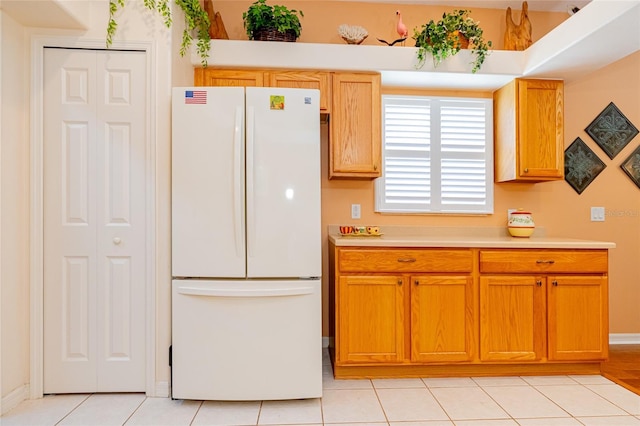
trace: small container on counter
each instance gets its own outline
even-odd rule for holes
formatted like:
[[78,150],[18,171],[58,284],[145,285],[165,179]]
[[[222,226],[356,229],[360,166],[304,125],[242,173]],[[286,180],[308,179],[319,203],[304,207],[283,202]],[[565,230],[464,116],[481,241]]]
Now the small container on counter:
[[508,230],[511,236],[516,237],[530,237],[533,233],[535,229],[535,224],[533,220],[531,212],[524,211],[523,209],[519,209],[511,213],[508,222]]

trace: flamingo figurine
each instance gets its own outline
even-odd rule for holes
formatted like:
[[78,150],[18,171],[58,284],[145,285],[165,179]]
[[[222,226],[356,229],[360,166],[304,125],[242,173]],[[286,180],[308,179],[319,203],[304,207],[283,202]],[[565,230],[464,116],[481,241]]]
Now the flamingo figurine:
[[378,42],[379,41],[388,45],[388,46],[392,46],[400,42],[404,43],[407,37],[408,30],[405,24],[403,23],[401,14],[398,9],[395,14],[398,16],[398,20],[396,28],[397,33],[402,37],[391,42],[378,38]]
[[397,32],[401,38],[406,38],[408,33],[408,30],[406,26],[403,22],[402,20],[402,16],[399,10],[398,11],[397,9],[396,14],[398,17],[397,28],[396,26]]

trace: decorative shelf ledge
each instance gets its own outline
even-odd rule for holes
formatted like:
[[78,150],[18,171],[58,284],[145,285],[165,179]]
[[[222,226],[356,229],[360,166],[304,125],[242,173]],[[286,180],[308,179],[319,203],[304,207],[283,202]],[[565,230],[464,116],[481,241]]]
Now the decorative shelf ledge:
[[[475,74],[470,73],[472,60],[471,51],[462,51],[455,56],[446,60],[437,67],[428,59],[422,68],[416,69],[416,47],[304,43],[297,42],[293,43],[229,40],[211,40],[209,66],[226,67],[285,68],[300,69],[377,71],[381,73],[383,86],[416,87],[468,90],[495,90],[517,77],[553,78],[571,81],[618,60],[640,49],[640,0],[593,0],[576,14],[546,35],[525,51],[492,51],[479,72]],[[194,66],[200,66],[200,59],[194,49],[191,54],[191,61]]]

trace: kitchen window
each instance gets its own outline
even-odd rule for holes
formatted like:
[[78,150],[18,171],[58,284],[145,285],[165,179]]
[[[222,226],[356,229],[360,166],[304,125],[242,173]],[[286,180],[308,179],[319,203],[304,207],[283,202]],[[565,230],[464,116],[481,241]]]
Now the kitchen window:
[[376,199],[376,211],[387,213],[445,213],[488,214],[493,213],[493,121],[492,100],[481,98],[454,98],[388,95],[382,95],[382,177],[377,179],[375,187]]

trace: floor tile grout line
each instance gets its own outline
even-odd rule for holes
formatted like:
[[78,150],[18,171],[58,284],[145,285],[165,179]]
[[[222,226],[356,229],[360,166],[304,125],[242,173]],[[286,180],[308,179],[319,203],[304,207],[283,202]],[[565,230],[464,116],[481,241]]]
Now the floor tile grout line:
[[148,399],[149,397],[146,396],[146,394],[142,394],[145,395],[141,402],[139,403],[125,420],[122,425],[122,426],[126,425],[129,421],[134,415],[142,406]]
[[580,384],[588,390],[593,393],[597,396],[608,402],[616,407],[620,409],[629,415],[634,416],[634,414],[628,411],[619,405],[615,402],[594,391],[594,390],[590,388],[586,385],[584,384]]
[[424,380],[424,378],[421,378],[422,382],[424,383],[427,390],[432,397],[436,402],[441,409],[445,414],[450,422],[454,425],[455,423],[451,416],[446,410],[442,404],[438,399],[431,389]]
[[535,386],[531,385],[528,385],[532,388],[537,392],[543,397],[545,398],[564,412],[569,416],[572,418],[574,418],[573,414],[568,411],[563,407],[556,402],[554,401],[542,392]]
[[391,423],[390,422],[389,418],[386,412],[382,403],[376,387],[373,381],[374,380],[369,379],[371,382],[372,387],[379,405],[384,417],[387,424]]
[[77,409],[87,401],[93,394],[88,394],[85,398],[80,401],[76,406],[72,408],[61,418],[54,425],[58,425],[74,411]]
[[204,400],[203,400],[199,403],[198,407],[191,420],[189,423],[189,426],[192,426],[198,414],[202,408],[204,404]]

